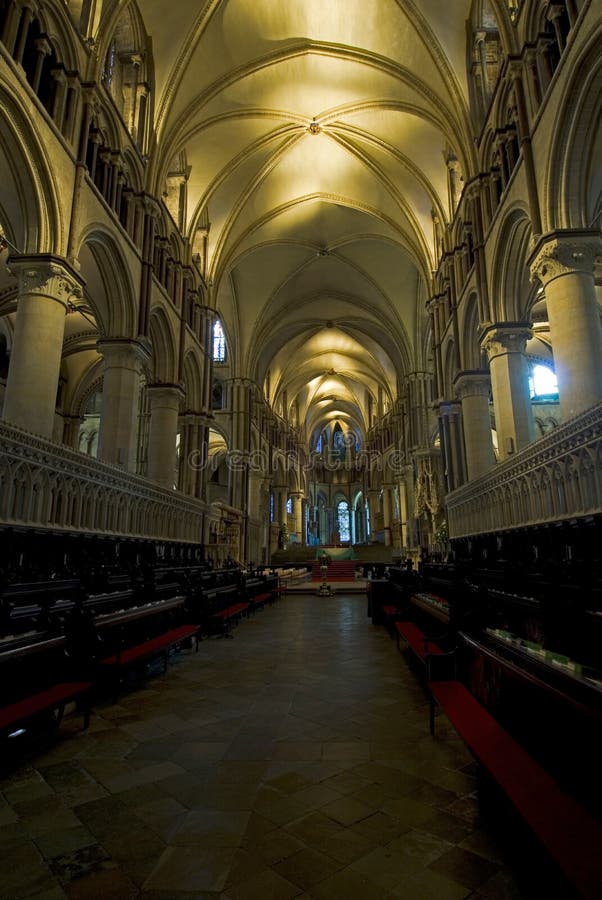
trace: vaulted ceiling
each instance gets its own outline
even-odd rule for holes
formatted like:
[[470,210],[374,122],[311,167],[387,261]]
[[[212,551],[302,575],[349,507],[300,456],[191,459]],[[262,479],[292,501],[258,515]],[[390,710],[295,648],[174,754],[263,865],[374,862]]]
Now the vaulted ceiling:
[[302,0],[209,0],[202,5],[161,0],[138,0],[154,56],[156,146],[151,155],[152,176],[157,190],[177,160],[188,167],[186,226],[194,245],[198,225],[210,225],[205,274],[229,341],[234,375],[249,375],[263,385],[269,370],[270,400],[277,409],[296,406],[309,431],[335,417],[364,433],[368,425],[368,397],[383,397],[385,408],[397,397],[405,375],[428,365],[428,322],[425,305],[436,260],[433,236],[433,212],[444,225],[450,218],[448,159],[457,160],[461,172],[470,171],[473,145],[467,110],[466,25],[472,4],[466,0],[420,0]]

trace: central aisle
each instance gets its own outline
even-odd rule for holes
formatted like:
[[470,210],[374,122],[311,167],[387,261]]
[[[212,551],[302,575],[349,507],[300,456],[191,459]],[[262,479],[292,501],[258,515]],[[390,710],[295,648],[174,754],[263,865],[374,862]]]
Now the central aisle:
[[233,640],[212,639],[201,642],[198,654],[186,652],[176,657],[165,676],[158,674],[123,693],[118,704],[96,706],[88,734],[80,731],[80,721],[66,719],[56,744],[0,784],[4,797],[0,843],[14,863],[2,880],[0,897],[157,898],[215,897],[223,900],[309,898],[318,900],[404,898],[520,897],[498,846],[479,821],[472,759],[443,720],[436,739],[429,737],[427,704],[424,692],[385,630],[371,625],[365,596],[343,594],[324,599],[309,595],[290,595],[236,627]]

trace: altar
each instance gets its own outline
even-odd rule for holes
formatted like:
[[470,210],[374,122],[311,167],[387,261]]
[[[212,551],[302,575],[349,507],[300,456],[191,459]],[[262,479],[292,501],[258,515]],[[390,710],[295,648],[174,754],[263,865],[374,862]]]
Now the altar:
[[315,558],[319,559],[326,553],[332,561],[339,560],[351,560],[357,558],[353,547],[339,547],[321,546],[316,551]]

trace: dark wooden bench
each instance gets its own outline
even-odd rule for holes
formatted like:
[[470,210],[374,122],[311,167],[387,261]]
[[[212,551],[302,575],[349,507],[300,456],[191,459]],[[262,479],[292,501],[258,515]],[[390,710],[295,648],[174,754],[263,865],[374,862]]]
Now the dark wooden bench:
[[400,650],[400,637],[404,640],[405,644],[411,649],[417,659],[424,664],[427,654],[442,654],[443,650],[434,640],[424,634],[421,629],[412,622],[408,621],[395,621],[395,627],[397,646]]
[[599,900],[602,896],[602,825],[556,782],[497,721],[459,680],[427,680],[430,697],[430,732],[435,734],[435,707],[439,706],[477,761],[499,787],[581,897],[591,900]]
[[380,606],[380,616],[382,625],[387,629],[389,633],[393,636],[395,635],[395,625],[396,621],[403,617],[404,613],[400,607],[391,603],[385,603]]
[[211,615],[211,620],[208,629],[208,636],[234,637],[231,633],[232,629],[249,610],[250,604],[244,600],[230,605],[222,609],[218,610]]
[[172,649],[185,641],[192,639],[195,644],[195,652],[198,651],[199,635],[199,626],[192,624],[183,624],[170,629],[164,633],[132,646],[123,647],[119,645],[116,653],[100,660],[101,670],[113,672],[113,696],[116,701],[123,674],[125,670],[138,664],[162,657],[164,673],[167,669],[169,654]]
[[90,715],[89,694],[93,682],[61,682],[37,693],[23,698],[6,706],[0,708],[0,736],[5,737],[22,728],[26,728],[37,717],[46,712],[56,713],[55,724],[60,725],[66,704],[73,701],[82,701],[84,720],[84,729],[88,728]]
[[274,599],[273,592],[261,592],[249,598],[250,605],[253,610],[261,609],[268,603],[272,603]]

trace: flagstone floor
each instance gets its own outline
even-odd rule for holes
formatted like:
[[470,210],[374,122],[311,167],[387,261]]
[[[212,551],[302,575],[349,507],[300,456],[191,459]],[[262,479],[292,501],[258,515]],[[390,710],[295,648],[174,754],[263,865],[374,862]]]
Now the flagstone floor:
[[95,705],[89,730],[81,731],[81,717],[67,716],[53,741],[0,779],[0,899],[36,898],[40,900],[214,898],[221,900],[340,900],[504,898],[536,897],[513,872],[504,840],[482,818],[476,793],[475,766],[460,740],[442,716],[434,739],[428,733],[428,706],[424,689],[385,629],[370,624],[365,596],[340,593],[328,598],[293,593],[238,625],[231,640],[216,638],[201,642],[198,653],[185,651],[175,656],[165,676],[159,669],[127,687],[114,706],[108,698]]

